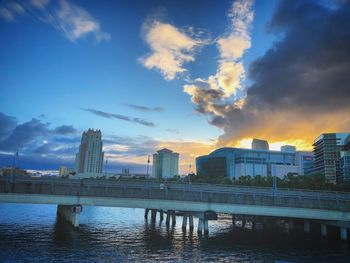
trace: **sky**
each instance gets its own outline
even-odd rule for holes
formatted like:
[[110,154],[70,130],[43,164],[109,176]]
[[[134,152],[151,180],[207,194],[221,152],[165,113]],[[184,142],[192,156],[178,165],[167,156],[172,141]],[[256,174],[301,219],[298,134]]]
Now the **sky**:
[[18,167],[30,169],[57,169],[61,164],[72,167],[82,132],[90,128],[102,130],[105,155],[109,161],[109,169],[117,171],[127,167],[133,172],[144,172],[148,156],[164,147],[180,152],[180,172],[185,173],[194,168],[195,158],[222,146],[249,147],[253,137],[268,140],[272,149],[278,150],[281,145],[294,144],[300,150],[311,150],[313,139],[323,132],[350,132],[350,2],[345,0],[309,0],[281,1],[277,0],[167,1],[131,1],[25,0],[19,1],[0,0],[0,165],[12,165],[14,152],[19,151]]

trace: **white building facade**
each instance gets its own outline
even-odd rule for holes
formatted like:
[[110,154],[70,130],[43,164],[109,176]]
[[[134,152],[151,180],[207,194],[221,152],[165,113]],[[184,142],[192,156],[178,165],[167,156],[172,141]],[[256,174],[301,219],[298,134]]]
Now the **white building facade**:
[[[196,162],[197,174],[207,176],[221,176],[236,179],[242,176],[274,176],[282,178],[284,176],[291,173],[303,175],[310,174],[312,171],[314,157],[312,152],[305,152],[295,151],[295,147],[289,146],[282,146],[280,151],[268,150],[268,143],[260,143],[263,145],[255,145],[253,149],[227,148],[221,148],[214,151],[208,155],[196,158]],[[259,143],[263,140],[255,140],[255,144]]]
[[75,165],[75,170],[77,175],[83,175],[83,177],[88,177],[101,176],[103,164],[104,154],[102,151],[103,144],[101,131],[99,130],[94,131],[92,128],[82,134],[81,143],[79,148],[79,152],[76,154]]
[[167,179],[172,178],[177,175],[178,175],[179,155],[179,154],[172,151],[168,149],[163,149],[158,151],[156,152],[158,153],[153,154],[152,176],[154,178],[159,178]]

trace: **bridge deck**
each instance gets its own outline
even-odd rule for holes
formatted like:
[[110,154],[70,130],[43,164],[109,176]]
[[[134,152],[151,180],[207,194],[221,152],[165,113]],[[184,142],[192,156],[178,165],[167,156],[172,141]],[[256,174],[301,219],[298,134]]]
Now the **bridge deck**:
[[198,184],[184,184],[170,183],[162,184],[144,181],[122,181],[100,180],[82,180],[56,179],[50,178],[46,179],[34,178],[16,178],[15,183],[11,184],[10,178],[0,177],[0,193],[4,194],[8,193],[17,194],[46,195],[63,196],[90,197],[121,198],[127,199],[168,200],[191,202],[225,204],[283,207],[298,208],[317,209],[344,212],[350,212],[350,193],[340,192],[318,191],[287,189],[279,189],[274,192],[271,188],[255,187],[225,186]]

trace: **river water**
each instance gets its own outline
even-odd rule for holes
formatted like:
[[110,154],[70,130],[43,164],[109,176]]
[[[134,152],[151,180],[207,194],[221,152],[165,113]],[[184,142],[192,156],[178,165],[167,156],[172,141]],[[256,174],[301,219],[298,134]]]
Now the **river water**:
[[[312,235],[306,235],[301,232],[288,233],[282,229],[255,230],[233,227],[230,218],[221,218],[217,221],[209,221],[209,236],[198,236],[197,232],[183,232],[181,226],[182,218],[178,216],[176,227],[167,228],[165,222],[152,224],[144,219],[144,210],[138,209],[95,207],[84,207],[80,219],[80,226],[77,230],[56,218],[56,206],[50,205],[30,205],[0,204],[0,262],[334,262],[350,262],[350,251],[349,244],[345,244],[334,236],[327,239],[320,238],[318,234]],[[197,222],[195,219],[195,230]]]

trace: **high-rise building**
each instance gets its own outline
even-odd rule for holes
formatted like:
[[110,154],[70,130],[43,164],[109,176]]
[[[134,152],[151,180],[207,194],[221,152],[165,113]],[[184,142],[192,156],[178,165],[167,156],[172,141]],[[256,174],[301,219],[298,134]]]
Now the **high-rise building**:
[[350,133],[325,133],[316,138],[313,145],[314,147],[314,154],[315,158],[314,163],[314,172],[324,174],[328,182],[335,183],[342,178],[342,172],[340,168],[341,162],[341,152],[344,148],[346,144],[347,139],[350,135]]
[[350,181],[350,135],[346,138],[344,146],[340,154],[340,172],[343,180],[348,181]]
[[68,167],[64,166],[60,166],[59,171],[59,176],[62,177],[69,176],[71,172],[71,171]]
[[179,154],[172,151],[164,148],[164,149],[157,151],[157,153],[153,154],[152,176],[152,177],[157,178],[164,178],[166,179],[171,178],[178,174],[178,170]]
[[89,129],[88,131],[84,131],[82,135],[81,142],[79,149],[79,151],[76,155],[75,164],[75,170],[77,174],[101,174],[102,170],[104,154],[102,151],[102,147],[103,147],[101,131],[99,130],[94,131],[93,129]]
[[269,145],[267,141],[266,140],[262,140],[254,138],[252,142],[252,149],[263,150],[269,150]]

